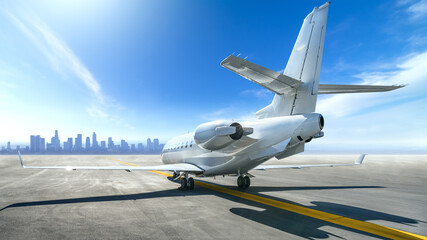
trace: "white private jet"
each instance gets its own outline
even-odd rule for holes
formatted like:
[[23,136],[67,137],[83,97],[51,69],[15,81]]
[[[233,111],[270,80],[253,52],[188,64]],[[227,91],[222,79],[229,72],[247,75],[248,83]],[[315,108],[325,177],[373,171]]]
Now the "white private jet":
[[164,165],[154,166],[127,167],[97,166],[25,166],[19,154],[22,167],[27,168],[88,170],[149,170],[172,171],[176,179],[181,178],[181,189],[194,189],[194,179],[187,177],[191,174],[200,177],[207,177],[221,175],[237,175],[237,186],[244,189],[250,186],[250,170],[259,170],[332,166],[348,166],[361,164],[365,155],[361,155],[355,163],[345,164],[284,165],[261,165],[271,158],[282,159],[304,151],[304,146],[313,139],[323,137],[324,119],[320,113],[314,113],[318,94],[377,92],[393,90],[404,86],[339,85],[319,84],[319,79],[324,43],[327,18],[330,1],[321,6],[316,8],[305,18],[292,52],[283,74],[268,69],[232,55],[221,62],[222,66],[275,93],[272,103],[256,113],[256,120],[237,122],[225,120],[221,120],[205,123],[198,126],[194,132],[173,138],[165,144],[161,157]]

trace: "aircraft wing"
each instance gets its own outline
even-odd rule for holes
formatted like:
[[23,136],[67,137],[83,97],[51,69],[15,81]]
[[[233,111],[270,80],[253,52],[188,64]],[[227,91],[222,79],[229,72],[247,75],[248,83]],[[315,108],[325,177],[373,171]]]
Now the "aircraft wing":
[[326,94],[347,93],[355,93],[376,92],[381,92],[394,90],[406,86],[404,85],[393,85],[389,86],[379,85],[344,85],[324,84],[319,84],[319,85],[317,93],[320,94]]
[[298,88],[302,83],[302,81],[295,79],[277,72],[258,65],[245,60],[236,56],[231,55],[225,59],[221,62],[221,66],[236,73],[245,78],[260,85],[265,88],[279,95],[283,95],[284,94],[293,88]]
[[358,157],[358,158],[354,163],[342,164],[323,164],[303,165],[260,165],[254,168],[254,170],[260,170],[279,169],[285,169],[287,168],[298,169],[310,167],[325,167],[344,166],[351,166],[363,164],[362,163],[366,154],[363,154]]
[[22,168],[39,169],[54,169],[77,170],[123,170],[127,171],[140,170],[148,170],[165,171],[188,172],[194,172],[200,173],[205,171],[201,168],[200,168],[195,165],[187,163],[167,164],[163,165],[147,166],[28,166],[24,165],[22,158],[19,152],[18,153]]

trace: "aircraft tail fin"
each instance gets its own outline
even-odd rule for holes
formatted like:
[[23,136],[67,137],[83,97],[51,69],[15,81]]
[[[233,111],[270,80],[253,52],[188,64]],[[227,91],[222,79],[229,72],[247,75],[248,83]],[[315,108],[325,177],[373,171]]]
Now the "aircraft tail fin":
[[327,19],[330,2],[328,2],[319,7],[315,7],[311,13],[306,16],[290,56],[283,74],[268,69],[232,55],[221,62],[221,66],[230,70],[254,82],[275,93],[272,103],[256,113],[256,117],[260,119],[274,117],[310,113],[315,111],[318,94],[350,93],[373,92],[380,92],[393,90],[404,86],[380,86],[358,85],[339,85],[323,84],[319,85],[319,80],[324,44]]
[[283,74],[268,69],[232,55],[221,62],[221,66],[230,70],[262,86],[275,93],[275,96],[272,103],[268,106],[256,113],[257,118],[264,118],[314,112],[317,98],[318,83],[321,63],[328,10],[330,1],[318,8],[316,7],[304,20],[303,24],[286,67]]
[[330,2],[328,2],[323,5],[314,9],[305,19],[284,72],[284,74],[299,79],[305,83],[296,91],[294,98],[294,102],[291,110],[290,115],[313,112],[315,111],[321,64],[322,60],[328,11]]
[[299,87],[283,95],[276,94],[271,104],[256,113],[257,118],[264,118],[314,112],[316,104],[320,70],[322,59],[324,42],[328,11],[330,2],[328,2],[321,6],[314,8],[312,12],[305,18],[291,54],[283,74],[284,75],[302,82]]

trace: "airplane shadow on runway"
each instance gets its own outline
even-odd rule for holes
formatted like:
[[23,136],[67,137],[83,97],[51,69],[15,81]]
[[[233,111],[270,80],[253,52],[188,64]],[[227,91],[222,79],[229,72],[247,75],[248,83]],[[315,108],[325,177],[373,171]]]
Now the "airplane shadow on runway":
[[[282,231],[310,239],[319,238],[328,238],[332,236],[339,238],[343,238],[335,234],[320,229],[321,227],[330,226],[361,234],[367,236],[378,237],[378,236],[368,233],[328,222],[296,213],[256,203],[252,203],[249,205],[265,209],[260,211],[247,208],[231,208],[229,211],[237,215]],[[413,219],[389,214],[351,206],[326,202],[310,202],[317,205],[313,207],[309,206],[303,206],[305,207],[339,215],[354,219],[363,221],[370,220],[382,220],[394,222],[402,224],[414,224],[418,223],[418,220]]]
[[[325,226],[331,226],[353,232],[368,236],[377,237],[379,236],[354,229],[310,217],[258,203],[242,199],[242,202],[252,206],[264,209],[259,211],[247,208],[231,208],[230,212],[237,215],[282,231],[302,237],[310,239],[319,238],[327,238],[332,237],[343,238],[334,234],[320,229]],[[371,220],[383,220],[408,225],[416,224],[422,221],[376,211],[340,204],[325,202],[312,201],[313,206],[307,206],[283,199],[262,194],[262,192],[280,191],[311,190],[328,190],[351,189],[385,188],[381,186],[328,186],[282,187],[262,187],[254,186],[247,190],[246,192],[263,197],[280,201],[317,210],[342,216],[362,221]]]
[[[265,209],[260,211],[247,208],[231,208],[229,212],[264,225],[272,227],[285,232],[306,238],[327,238],[331,236],[342,238],[326,231],[319,229],[324,226],[331,226],[370,236],[374,235],[320,220],[255,202],[223,193],[196,186],[195,191],[179,191],[175,189],[144,193],[87,197],[25,202],[15,203],[2,208],[0,212],[10,208],[52,205],[98,202],[106,202],[136,200],[169,197],[189,197],[199,195],[215,195],[236,202],[250,206]],[[274,191],[307,190],[318,190],[376,188],[384,188],[380,186],[329,186],[321,187],[317,186],[299,187],[269,187],[255,186],[246,191],[249,193],[268,198],[335,214],[363,221],[368,220],[382,220],[405,224],[417,224],[417,220],[351,206],[333,203],[312,201],[315,206],[306,206],[283,199],[265,195],[259,192]],[[227,187],[231,189],[238,189],[234,187]]]

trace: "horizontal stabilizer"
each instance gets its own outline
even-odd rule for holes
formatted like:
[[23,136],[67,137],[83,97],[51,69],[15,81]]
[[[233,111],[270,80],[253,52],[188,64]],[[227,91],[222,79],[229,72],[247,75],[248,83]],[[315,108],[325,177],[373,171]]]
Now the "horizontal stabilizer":
[[347,93],[355,93],[376,92],[382,92],[394,90],[405,86],[403,85],[394,85],[390,86],[374,85],[342,85],[324,84],[320,84],[318,88],[318,90],[317,94],[326,94]]
[[256,83],[269,90],[277,94],[282,95],[288,92],[289,90],[297,88],[303,83],[300,81],[272,70],[266,68],[255,64],[245,60],[236,56],[231,55],[221,62],[221,66],[232,71],[249,80]]
[[359,156],[354,163],[334,164],[323,164],[303,165],[260,165],[254,168],[254,170],[261,170],[280,169],[287,169],[285,168],[292,169],[298,169],[310,167],[327,167],[344,166],[348,166],[361,165],[366,155],[367,154],[363,154]]

